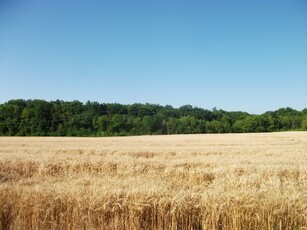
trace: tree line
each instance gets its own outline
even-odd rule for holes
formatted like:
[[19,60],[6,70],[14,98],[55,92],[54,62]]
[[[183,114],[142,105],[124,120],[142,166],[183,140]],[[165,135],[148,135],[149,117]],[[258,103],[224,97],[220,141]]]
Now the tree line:
[[0,105],[0,136],[107,136],[173,134],[219,133],[271,132],[276,131],[301,130],[307,130],[307,109],[300,111],[290,108],[282,108],[275,111],[269,111],[259,115],[255,115],[240,111],[232,112],[214,109],[210,110],[186,105],[176,108],[169,105],[163,106],[156,104],[142,104],[138,103],[130,105],[126,105],[115,103],[108,103],[69,101],[70,102],[59,100],[49,102],[42,100],[25,100],[19,99],[15,100],[11,100]]

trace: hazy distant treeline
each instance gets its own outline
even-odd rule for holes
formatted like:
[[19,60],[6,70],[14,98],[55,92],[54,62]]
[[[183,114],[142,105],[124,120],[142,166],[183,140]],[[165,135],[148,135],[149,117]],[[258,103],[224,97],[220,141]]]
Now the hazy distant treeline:
[[230,112],[215,109],[209,110],[187,105],[176,108],[154,104],[140,104],[124,105],[116,103],[104,103],[92,102],[82,103],[78,101],[67,102],[59,100],[49,102],[42,100],[12,100],[0,105],[0,135],[13,136],[13,135],[26,136],[98,136],[131,135],[172,134],[215,133],[267,132],[293,130],[307,130],[307,109],[300,111],[295,110],[291,108],[283,108],[258,115],[252,115],[245,112]]

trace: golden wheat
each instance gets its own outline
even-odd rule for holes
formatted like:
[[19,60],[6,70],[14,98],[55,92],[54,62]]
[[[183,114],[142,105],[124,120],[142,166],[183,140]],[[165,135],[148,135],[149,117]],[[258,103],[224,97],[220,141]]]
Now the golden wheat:
[[307,132],[287,132],[285,133],[254,134],[192,135],[126,137],[92,138],[8,137],[0,137],[0,229],[307,229]]

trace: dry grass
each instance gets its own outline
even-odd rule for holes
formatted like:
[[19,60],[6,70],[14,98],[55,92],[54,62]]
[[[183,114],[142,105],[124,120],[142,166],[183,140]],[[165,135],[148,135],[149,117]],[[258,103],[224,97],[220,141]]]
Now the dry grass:
[[256,134],[199,135],[93,138],[42,138],[0,137],[0,229],[217,229],[307,229],[307,132],[288,132],[286,133]]

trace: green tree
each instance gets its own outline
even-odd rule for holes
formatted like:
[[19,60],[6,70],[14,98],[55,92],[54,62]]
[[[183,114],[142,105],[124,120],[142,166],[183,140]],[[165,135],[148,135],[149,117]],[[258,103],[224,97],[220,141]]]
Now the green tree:
[[179,118],[178,123],[178,129],[179,133],[186,134],[190,134],[199,133],[201,132],[200,127],[198,124],[198,121],[193,117],[189,116],[186,116]]
[[275,111],[270,111],[260,115],[253,115],[243,112],[230,112],[214,109],[211,111],[189,105],[184,105],[177,109],[169,105],[165,106],[161,106],[156,104],[142,104],[124,105],[116,103],[104,104],[89,101],[84,104],[78,101],[65,102],[60,100],[48,102],[41,100],[12,100],[0,105],[0,135],[35,135],[84,136],[127,135],[162,134],[189,133],[206,133],[249,132],[266,132],[286,130],[307,130],[307,109],[300,111],[295,110],[291,108],[282,108]]

